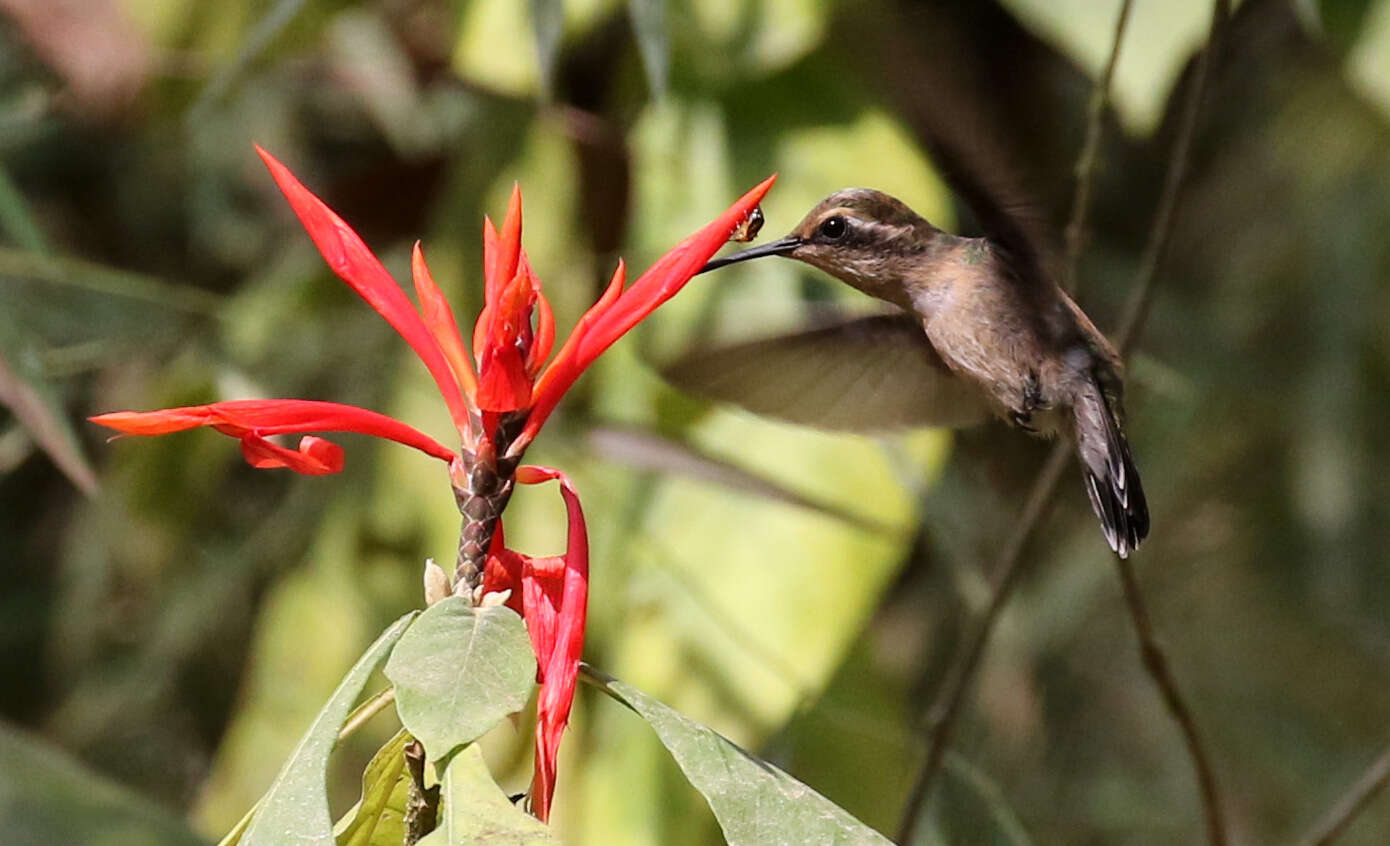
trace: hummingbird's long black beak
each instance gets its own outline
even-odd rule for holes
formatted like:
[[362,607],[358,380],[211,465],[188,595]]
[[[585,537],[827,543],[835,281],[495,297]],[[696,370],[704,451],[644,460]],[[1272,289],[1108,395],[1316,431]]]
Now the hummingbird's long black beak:
[[794,236],[788,236],[778,240],[712,260],[706,264],[698,271],[696,275],[735,263],[767,256],[786,255],[802,245],[801,239]]

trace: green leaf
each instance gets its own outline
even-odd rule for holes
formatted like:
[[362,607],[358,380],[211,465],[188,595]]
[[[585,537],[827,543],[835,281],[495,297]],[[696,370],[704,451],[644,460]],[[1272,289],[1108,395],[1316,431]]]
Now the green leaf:
[[665,0],[629,0],[629,13],[646,74],[653,94],[659,98],[666,91],[668,55],[668,48],[665,27]]
[[460,597],[450,597],[428,608],[404,636],[387,663],[385,673],[396,687],[397,710],[405,727],[424,744],[429,760],[436,761],[485,733],[506,716],[521,709],[530,695],[537,668],[525,626],[518,614],[504,607],[473,608]]
[[804,784],[768,762],[759,759],[722,736],[630,686],[584,666],[585,678],[598,681],[601,689],[642,716],[655,731],[693,786],[704,796],[715,815],[730,846],[765,846],[814,844],[880,844],[890,846],[891,842]]
[[93,773],[58,748],[0,723],[0,814],[0,841],[10,846],[49,846],[53,844],[87,844],[91,846],[121,846],[154,843],[172,846],[194,846],[203,842],[182,821],[118,784]]
[[377,751],[368,764],[363,774],[361,799],[344,817],[334,829],[338,846],[400,846],[404,841],[405,834],[404,815],[410,783],[410,777],[405,758],[405,748],[414,738],[407,732],[401,729]]
[[226,303],[222,296],[192,286],[172,283],[153,276],[78,259],[51,256],[0,246],[0,275],[17,277],[55,286],[114,296],[159,306],[165,309],[201,316],[218,317]]
[[27,373],[9,363],[5,351],[9,338],[0,338],[0,406],[7,407],[33,440],[76,487],[88,495],[94,495],[99,486],[95,472],[90,465],[74,432],[52,390],[36,372]]
[[383,661],[417,615],[413,611],[393,623],[368,649],[349,672],[291,754],[262,801],[260,807],[240,842],[246,846],[274,846],[285,843],[333,845],[335,841],[326,790],[326,772],[329,755],[337,740],[338,733],[371,674]]
[[544,824],[517,808],[495,783],[477,745],[468,745],[450,760],[441,781],[441,806],[439,824],[434,831],[420,841],[420,846],[460,846],[464,844],[491,844],[495,846],[541,846],[560,843]]
[[0,228],[26,250],[36,253],[49,253],[49,246],[42,230],[35,218],[28,202],[10,176],[7,170],[0,166]]

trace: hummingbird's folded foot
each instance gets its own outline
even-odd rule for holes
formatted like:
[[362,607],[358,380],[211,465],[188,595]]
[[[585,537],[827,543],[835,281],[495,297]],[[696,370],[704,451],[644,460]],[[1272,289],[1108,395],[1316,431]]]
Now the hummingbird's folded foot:
[[1038,430],[1032,422],[1034,412],[1048,407],[1048,403],[1044,399],[1040,382],[1036,372],[1030,372],[1022,390],[1018,407],[1010,410],[1009,415],[1014,425],[1032,434],[1037,434]]

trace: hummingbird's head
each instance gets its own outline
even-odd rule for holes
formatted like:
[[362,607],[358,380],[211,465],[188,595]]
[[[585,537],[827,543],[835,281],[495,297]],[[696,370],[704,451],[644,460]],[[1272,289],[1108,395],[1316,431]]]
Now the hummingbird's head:
[[775,241],[712,260],[702,268],[701,273],[734,263],[771,255],[780,255],[806,262],[869,294],[896,302],[895,281],[901,279],[909,265],[925,251],[936,229],[896,198],[872,189],[850,188],[831,194],[815,206],[788,235]]

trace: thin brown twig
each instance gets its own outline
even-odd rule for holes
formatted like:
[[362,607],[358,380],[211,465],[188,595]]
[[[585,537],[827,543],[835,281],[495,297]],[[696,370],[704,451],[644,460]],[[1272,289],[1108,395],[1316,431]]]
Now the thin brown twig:
[[1179,689],[1165,654],[1158,641],[1131,561],[1116,557],[1116,562],[1127,607],[1138,638],[1143,666],[1154,681],[1168,710],[1178,724],[1193,763],[1203,807],[1208,842],[1214,846],[1223,846],[1227,841],[1223,807],[1209,754],[1201,740],[1195,718]]
[[910,792],[896,842],[903,844],[912,843],[925,815],[929,792],[945,760],[953,730],[966,694],[970,688],[987,643],[1022,571],[1022,551],[1038,524],[1061,478],[1071,452],[1067,442],[1057,442],[1032,485],[1022,513],[1001,550],[994,569],[995,582],[990,601],[956,665],[952,669],[928,715],[926,757]]
[[1070,220],[1065,230],[1066,253],[1062,277],[1063,289],[1070,294],[1076,291],[1078,283],[1078,265],[1086,240],[1086,222],[1089,217],[1092,185],[1099,162],[1099,147],[1102,134],[1104,113],[1109,101],[1111,83],[1120,52],[1132,5],[1131,0],[1123,0],[1117,18],[1110,54],[1101,74],[1094,83],[1088,104],[1086,134],[1076,167],[1077,182]]
[[[990,636],[1017,582],[1021,553],[1059,482],[1069,449],[1059,443],[1036,478],[1021,516],[1000,554],[994,592],[975,632],[929,713],[927,756],[911,791],[897,842],[911,843],[925,812],[931,785],[940,770],[967,690],[970,686]],[[1208,43],[1200,55],[1182,114],[1163,189],[1124,320],[1115,338],[1122,354],[1127,354],[1147,316],[1157,271],[1170,235],[1211,62],[1230,11],[1229,0],[1216,0]],[[1220,800],[1209,758],[1199,738],[1193,718],[1168,668],[1166,659],[1156,640],[1129,562],[1118,559],[1128,607],[1139,635],[1143,660],[1183,734],[1197,774],[1211,844],[1225,844],[1225,830]],[[1117,40],[1123,33],[1123,19],[1116,27]],[[1084,231],[1085,216],[1081,215],[1078,229]]]
[[1158,206],[1123,319],[1115,336],[1115,342],[1122,355],[1128,355],[1145,321],[1152,298],[1157,271],[1169,241],[1182,186],[1186,176],[1196,124],[1204,95],[1213,55],[1219,48],[1219,42],[1230,14],[1230,0],[1215,0],[1208,44],[1198,58],[1188,98],[1185,102]]
[[[1229,0],[1215,0],[1208,43],[1198,58],[1187,99],[1184,105],[1161,197],[1124,320],[1115,338],[1122,354],[1127,355],[1147,317],[1158,269],[1169,240],[1189,160],[1195,129],[1213,62],[1220,48],[1220,39],[1230,13]],[[1159,690],[1166,707],[1180,729],[1198,783],[1209,844],[1223,846],[1227,841],[1223,807],[1210,755],[1201,739],[1193,713],[1180,691],[1156,636],[1131,561],[1117,558],[1116,562],[1128,610],[1138,638],[1143,665]]]
[[1305,846],[1328,846],[1343,834],[1355,817],[1390,780],[1390,747],[1387,747],[1299,842]]

